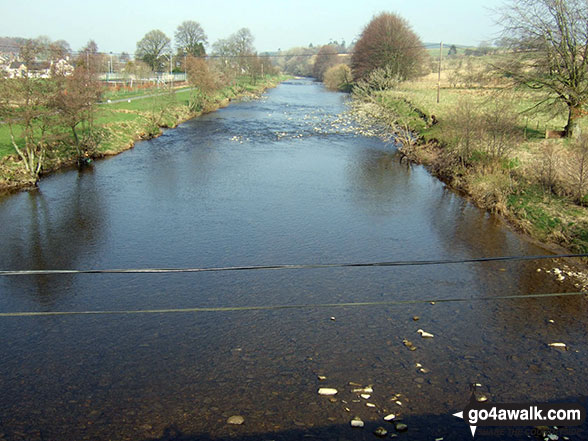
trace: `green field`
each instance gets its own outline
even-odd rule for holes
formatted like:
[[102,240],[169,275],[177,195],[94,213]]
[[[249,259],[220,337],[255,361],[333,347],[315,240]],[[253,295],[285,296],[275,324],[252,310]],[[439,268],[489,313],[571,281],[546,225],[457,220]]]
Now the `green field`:
[[[190,105],[192,90],[184,88],[171,92],[162,88],[157,95],[141,99],[126,98],[131,102],[109,103],[99,104],[94,119],[95,133],[98,137],[98,144],[91,154],[96,157],[116,154],[131,147],[135,141],[156,136],[160,133],[162,127],[174,127],[185,120],[198,116],[201,112],[191,110]],[[206,111],[212,111],[228,103],[229,99],[235,99],[245,96],[256,96],[269,87],[273,87],[288,77],[282,76],[268,76],[264,78],[257,78],[254,82],[250,77],[240,78],[217,92],[206,104]],[[19,180],[27,178],[22,171],[11,143],[9,125],[0,123],[0,189],[19,188]],[[75,163],[77,153],[73,147],[59,144],[48,150],[44,170],[52,171],[67,164]],[[111,99],[118,99],[121,95],[110,94]],[[65,133],[69,134],[69,130],[61,129]],[[148,91],[147,95],[151,95],[154,91]],[[16,141],[22,144],[22,139]],[[18,126],[14,129],[18,133]]]
[[[588,252],[588,210],[585,195],[581,206],[577,197],[572,197],[572,190],[578,186],[578,172],[572,173],[577,161],[574,155],[575,142],[567,139],[545,140],[545,130],[563,130],[567,120],[566,108],[552,108],[537,112],[527,112],[542,98],[537,93],[509,88],[499,84],[475,84],[468,86],[453,87],[449,78],[451,64],[447,65],[441,79],[440,102],[437,103],[437,74],[433,73],[414,81],[401,83],[396,89],[374,93],[372,97],[379,107],[384,121],[393,121],[409,127],[421,137],[421,144],[410,148],[413,158],[425,164],[452,187],[464,192],[479,206],[503,215],[517,227],[545,243],[553,243],[575,251]],[[514,123],[507,151],[501,158],[493,159],[483,152],[485,145],[478,143],[467,159],[467,164],[460,164],[456,157],[455,134],[464,123],[462,117],[467,103],[473,106],[482,118],[485,112],[505,104]],[[554,188],[546,189],[542,182],[548,162],[553,168]],[[578,121],[582,131],[588,134],[588,117]],[[479,57],[471,57],[481,67],[484,59]],[[554,153],[552,159],[548,159],[546,153],[550,148]],[[433,114],[437,123],[432,125]]]

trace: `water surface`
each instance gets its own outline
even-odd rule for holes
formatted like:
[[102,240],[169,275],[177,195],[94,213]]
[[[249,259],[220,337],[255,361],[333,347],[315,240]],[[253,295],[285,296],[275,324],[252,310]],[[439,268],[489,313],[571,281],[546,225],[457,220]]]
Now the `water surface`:
[[[464,423],[449,415],[467,404],[470,382],[482,383],[481,392],[494,402],[563,401],[586,395],[587,303],[582,297],[498,301],[224,312],[0,318],[0,439],[54,440],[109,439],[373,439],[372,430],[386,413],[395,412],[410,426],[404,439],[461,439],[470,433]],[[345,110],[345,97],[306,80],[294,80],[269,91],[260,101],[242,102],[194,120],[82,172],[68,171],[45,178],[37,192],[19,194],[0,200],[0,260],[2,269],[182,268],[247,265],[447,259],[548,253],[513,233],[496,219],[447,190],[421,167],[400,165],[393,145],[347,131],[336,117]],[[549,262],[466,264],[462,265],[176,274],[59,275],[0,278],[0,311],[112,311],[206,307],[294,305],[492,297],[504,295],[572,291],[574,286],[545,273]],[[349,382],[373,386],[372,409],[353,392]],[[338,388],[336,403],[316,394],[320,386]],[[351,430],[348,422],[356,414],[368,423],[365,430]],[[225,419],[236,414],[246,417],[244,426],[228,426]],[[571,350],[562,351],[546,346],[552,341],[565,342]],[[433,339],[421,339],[416,331],[421,328],[436,335]],[[411,340],[418,348],[410,352],[402,340]],[[417,362],[431,372],[421,374]],[[571,439],[588,436],[585,430]]]

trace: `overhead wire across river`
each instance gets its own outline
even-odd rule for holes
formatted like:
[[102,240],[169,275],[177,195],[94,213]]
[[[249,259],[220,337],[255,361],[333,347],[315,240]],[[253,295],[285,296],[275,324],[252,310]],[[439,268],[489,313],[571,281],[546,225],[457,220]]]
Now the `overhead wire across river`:
[[[587,258],[588,254],[561,254],[557,255],[512,256],[486,257],[463,259],[450,259],[343,263],[305,264],[266,265],[219,267],[119,269],[97,269],[67,270],[63,269],[47,270],[8,270],[0,271],[0,277],[64,275],[81,274],[157,274],[235,271],[278,270],[366,267],[392,267],[460,264],[490,262],[545,260],[550,259],[573,258]],[[0,313],[0,318],[19,317],[68,316],[79,315],[115,315],[225,312],[301,309],[336,308],[348,307],[388,306],[432,303],[481,302],[523,299],[537,299],[553,297],[569,297],[586,296],[586,292],[579,291],[575,292],[526,294],[485,297],[396,300],[373,302],[355,302],[278,305],[239,306],[181,308],[126,310],[64,311],[42,311],[4,312]]]

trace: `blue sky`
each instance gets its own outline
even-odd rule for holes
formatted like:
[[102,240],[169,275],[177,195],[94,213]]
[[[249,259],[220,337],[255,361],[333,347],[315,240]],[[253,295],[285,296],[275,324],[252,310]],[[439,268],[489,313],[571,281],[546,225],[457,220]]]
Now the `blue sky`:
[[115,0],[84,1],[78,0],[0,0],[1,36],[18,36],[29,38],[46,35],[53,40],[64,39],[77,51],[91,38],[96,41],[101,52],[134,52],[137,42],[151,29],[161,29],[172,39],[176,27],[184,20],[197,20],[207,33],[210,43],[227,36],[243,27],[248,27],[255,37],[255,45],[258,51],[269,51],[313,44],[323,44],[333,40],[350,42],[359,36],[363,28],[375,14],[384,11],[397,13],[406,19],[424,42],[440,42],[471,45],[477,45],[482,41],[494,39],[497,31],[492,14],[488,9],[502,5],[504,0],[386,0],[340,1],[326,0],[276,0],[244,1],[222,0],[145,0],[137,1]]

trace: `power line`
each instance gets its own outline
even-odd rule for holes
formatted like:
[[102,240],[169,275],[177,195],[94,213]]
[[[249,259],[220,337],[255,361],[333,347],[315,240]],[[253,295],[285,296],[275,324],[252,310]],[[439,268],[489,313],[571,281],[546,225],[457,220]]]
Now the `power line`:
[[[345,55],[352,56],[354,52],[338,52],[323,54],[319,54],[317,49],[317,52],[296,54],[288,53],[281,51],[277,53],[272,53],[264,52],[252,54],[236,55],[224,55],[215,53],[199,56],[195,56],[195,58],[248,58],[252,57],[271,58],[305,57],[339,55]],[[116,55],[120,56],[127,55],[137,58],[137,54],[135,53],[131,54],[126,52],[117,52],[101,51],[94,54],[97,55],[103,55],[105,56]],[[432,49],[432,46],[418,45],[409,46],[395,47],[394,50],[417,49],[417,48]],[[5,50],[16,52],[20,52],[20,46],[0,45],[0,51]],[[73,56],[78,56],[87,53],[84,51],[70,51],[69,54]],[[180,57],[184,56],[184,54],[176,54]],[[309,47],[308,50],[312,50]]]
[[158,314],[188,313],[223,312],[274,311],[278,310],[351,308],[377,306],[393,306],[422,304],[482,302],[491,302],[505,300],[530,299],[538,299],[554,297],[562,297],[585,296],[586,292],[568,292],[564,293],[554,293],[510,295],[491,297],[467,298],[457,298],[409,300],[395,300],[375,302],[357,302],[312,304],[245,306],[211,307],[177,308],[130,310],[49,311],[11,312],[0,313],[0,318],[67,316],[112,315],[135,315]]
[[237,271],[273,270],[343,268],[364,267],[391,267],[441,265],[507,261],[524,261],[569,258],[583,258],[588,257],[588,253],[582,254],[539,255],[527,256],[511,256],[487,257],[464,259],[449,259],[371,262],[354,263],[295,264],[237,266],[225,267],[174,268],[115,269],[84,269],[78,270],[74,269],[68,270],[64,269],[44,270],[6,270],[0,271],[0,276],[24,276],[90,274],[149,274],[214,272]]

